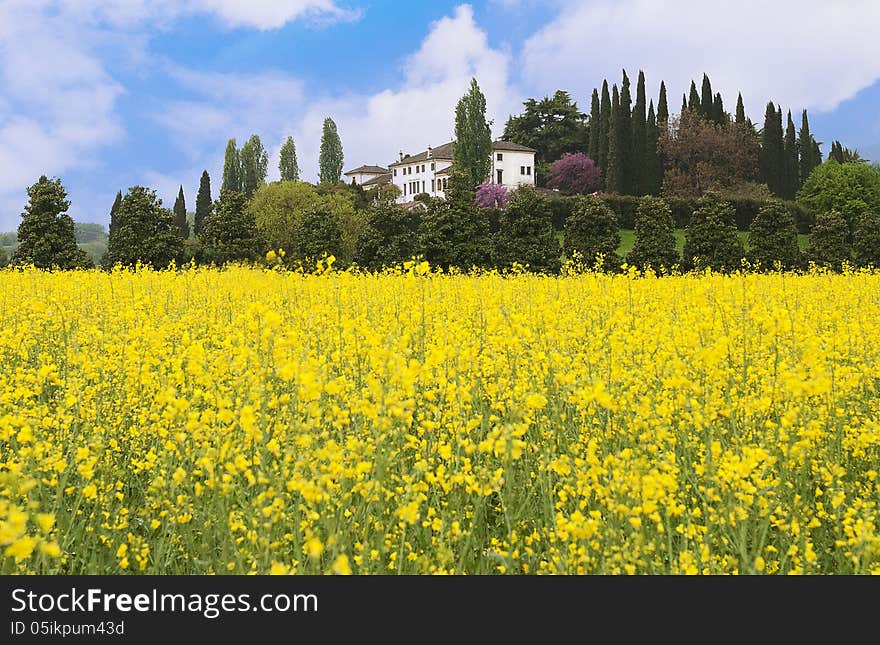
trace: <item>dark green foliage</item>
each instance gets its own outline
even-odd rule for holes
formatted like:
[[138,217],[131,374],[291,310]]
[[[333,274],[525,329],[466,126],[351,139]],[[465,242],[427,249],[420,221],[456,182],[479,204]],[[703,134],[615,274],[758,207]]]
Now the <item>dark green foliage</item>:
[[690,93],[688,99],[687,105],[687,109],[691,110],[702,115],[700,99],[700,95],[698,92],[694,81],[692,80],[690,88]]
[[262,144],[259,135],[254,134],[245,142],[240,152],[242,193],[249,199],[260,184],[264,183],[267,175],[268,167],[268,154]]
[[761,147],[759,159],[760,165],[760,177],[774,195],[779,196],[784,195],[783,187],[784,183],[783,170],[784,151],[781,110],[778,111],[773,103],[769,102],[766,109],[764,125],[761,137]]
[[[621,119],[620,112],[620,96],[616,84],[613,84],[612,96],[607,165],[604,182],[606,191],[619,194],[623,192],[624,168],[626,153],[623,149],[624,143],[622,136],[622,129],[619,123]],[[630,143],[626,141],[627,149]]]
[[327,117],[323,123],[319,155],[319,183],[337,183],[341,179],[344,161],[343,148],[336,124],[331,118]]
[[821,163],[821,153],[818,149],[818,145],[810,132],[808,118],[806,108],[802,113],[802,124],[798,136],[797,146],[799,157],[799,186],[803,185],[815,167]]
[[297,244],[293,251],[293,255],[288,260],[301,261],[305,270],[314,270],[319,260],[332,255],[339,261],[334,265],[343,269],[343,232],[339,218],[332,211],[328,205],[322,203],[305,211],[297,223],[296,230]]
[[7,266],[8,262],[9,261],[4,249],[0,246],[0,268]]
[[242,188],[242,173],[240,153],[237,147],[236,139],[232,138],[228,140],[225,152],[221,191],[241,192]]
[[32,264],[38,268],[47,269],[55,268],[64,270],[91,267],[92,262],[88,255],[77,246],[73,219],[67,214],[70,203],[60,179],[49,180],[46,176],[41,176],[35,183],[27,188],[28,202],[25,206],[17,232],[18,245],[11,259],[12,264],[19,265]]
[[707,74],[703,73],[700,98],[700,114],[708,120],[714,120],[714,109],[713,94],[710,81]]
[[280,157],[279,166],[280,176],[282,181],[299,181],[300,177],[300,170],[297,158],[295,143],[292,137],[288,135],[280,150]]
[[116,221],[116,214],[121,203],[122,199],[122,194],[121,190],[118,192],[110,211],[110,219],[108,229],[108,234],[112,234]]
[[741,92],[738,97],[736,108],[735,119],[735,124],[745,124],[746,120]]
[[689,269],[702,270],[709,268],[715,271],[727,272],[740,268],[742,259],[746,254],[737,234],[734,223],[735,211],[730,203],[710,191],[699,202],[685,231],[685,242],[682,257],[682,265]]
[[633,247],[626,257],[627,262],[642,269],[650,266],[656,271],[663,269],[671,270],[674,265],[680,264],[680,258],[676,246],[673,217],[671,208],[665,200],[654,197],[643,197],[637,209],[635,225],[635,242]]
[[207,170],[204,170],[201,176],[199,189],[197,194],[193,233],[196,237],[200,236],[203,226],[204,221],[210,216],[213,206],[211,191],[210,178]]
[[810,245],[806,253],[806,259],[818,265],[836,270],[840,269],[844,261],[851,261],[851,247],[847,240],[849,229],[846,219],[840,212],[832,210],[818,213],[810,235]]
[[155,190],[140,186],[132,186],[123,198],[116,215],[116,225],[109,239],[108,250],[103,263],[108,267],[118,263],[129,266],[139,263],[151,265],[154,269],[164,269],[173,261],[180,259],[183,247],[183,239],[177,226],[172,211],[162,206],[162,200],[157,198]]
[[494,237],[494,265],[499,268],[510,268],[515,262],[535,272],[548,273],[558,273],[561,265],[559,241],[553,228],[553,215],[548,202],[532,187],[525,185],[513,191],[509,205],[499,213],[498,231]]
[[602,270],[611,271],[618,271],[621,263],[617,251],[620,241],[617,219],[613,210],[598,196],[577,196],[574,207],[566,222],[564,241],[564,255],[571,260],[576,251],[585,265],[592,267],[597,263],[599,254],[604,256],[601,265]]
[[199,240],[202,247],[203,261],[220,265],[230,262],[253,262],[262,258],[266,245],[256,226],[254,218],[247,208],[247,199],[242,192],[221,190],[220,197],[215,203],[211,214],[205,219]]
[[863,161],[860,154],[857,150],[851,150],[840,143],[841,142],[836,140],[832,142],[829,154],[828,159],[836,161],[841,164],[850,163],[857,163]]
[[634,188],[633,180],[634,176],[633,140],[632,111],[632,102],[630,88],[630,81],[624,69],[620,95],[619,117],[615,124],[614,137],[619,142],[621,175],[618,193],[624,194],[633,194]]
[[466,180],[472,191],[489,176],[491,168],[492,143],[490,125],[486,119],[486,100],[475,78],[472,78],[468,92],[461,97],[456,107],[455,122],[454,164],[457,172],[461,173]]
[[782,269],[796,269],[800,263],[800,251],[797,239],[797,231],[792,213],[781,200],[773,199],[763,205],[752,222],[749,230],[750,250],[748,256],[750,262],[759,264],[762,269],[774,269],[778,262]]
[[859,266],[880,268],[880,214],[876,211],[865,210],[857,219],[853,236],[853,249],[855,262]]
[[432,266],[438,266],[444,269],[454,267],[466,272],[473,267],[483,268],[489,265],[491,257],[488,216],[485,209],[479,208],[474,201],[474,192],[470,185],[470,178],[455,172],[449,179],[445,199],[432,201],[422,219],[419,232],[420,244],[426,258]]
[[607,80],[603,80],[600,107],[600,128],[599,155],[597,160],[602,174],[603,184],[607,186],[608,149],[613,107],[609,92]]
[[[598,146],[598,138],[593,137],[591,127],[587,127],[587,116],[579,110],[576,102],[572,100],[568,92],[557,90],[552,97],[545,97],[541,100],[529,99],[523,103],[525,109],[523,114],[510,117],[506,123],[503,135],[504,139],[536,149],[536,164],[549,165],[567,153],[583,152],[594,143]],[[598,126],[598,94],[594,95],[595,122]],[[538,180],[543,184],[547,175],[542,172],[538,174]],[[597,126],[596,137],[600,134]],[[486,177],[490,173],[487,168]]]
[[187,219],[187,213],[184,193],[181,185],[173,207],[173,211],[175,219],[175,223],[183,239],[187,239],[189,236],[189,225]]
[[785,133],[783,146],[782,185],[782,197],[787,200],[794,199],[800,187],[798,149],[795,127],[789,110],[787,117],[787,125]]
[[631,194],[642,195],[648,192],[649,173],[646,168],[647,125],[645,79],[643,71],[640,69],[637,80],[636,100],[631,115],[632,144],[631,153],[631,171],[630,184]]
[[665,83],[661,80],[657,108],[657,119],[658,127],[663,128],[664,124],[668,123],[669,117],[667,98],[667,93]]
[[713,107],[713,115],[712,117],[715,122],[719,124],[726,124],[729,120],[725,112],[722,98],[720,93],[716,93],[714,98]]
[[[659,195],[661,190],[663,173],[663,164],[659,149],[659,131],[654,112],[653,101],[650,102],[646,122],[646,136],[645,151],[643,159],[642,192],[649,195]],[[662,127],[666,127],[664,122]]]
[[591,108],[589,124],[589,140],[588,155],[591,159],[596,160],[601,170],[601,164],[599,163],[601,146],[600,141],[602,134],[600,110],[600,103],[598,90],[594,87],[591,98]]
[[687,97],[684,93],[682,96],[681,114],[685,114],[683,113],[688,110]]
[[635,225],[636,212],[640,203],[640,198],[635,196],[627,195],[603,194],[599,196],[605,205],[614,212],[618,227],[624,229],[633,229]]
[[421,212],[417,209],[405,209],[394,203],[382,203],[371,206],[366,212],[366,227],[358,239],[356,260],[359,265],[372,270],[380,270],[385,267],[395,266],[413,258],[420,253],[419,238],[419,229],[421,222]]

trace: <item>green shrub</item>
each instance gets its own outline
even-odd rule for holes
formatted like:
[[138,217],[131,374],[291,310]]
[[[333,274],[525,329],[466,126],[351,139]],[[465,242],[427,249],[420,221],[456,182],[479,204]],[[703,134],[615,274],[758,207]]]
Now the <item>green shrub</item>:
[[851,248],[848,242],[848,232],[849,228],[846,220],[840,212],[834,210],[818,214],[810,235],[810,245],[806,253],[806,258],[818,265],[837,270],[841,268],[843,262],[851,260]]
[[514,191],[506,208],[500,211],[498,231],[494,236],[494,249],[493,264],[500,269],[510,268],[515,263],[525,266],[532,271],[546,273],[558,273],[561,265],[559,240],[553,227],[553,217],[548,202],[533,187],[523,186]]
[[770,200],[761,207],[750,226],[750,251],[748,255],[750,262],[757,263],[764,269],[773,269],[778,262],[783,269],[794,269],[800,264],[800,251],[797,239],[797,231],[791,212],[781,200]]
[[700,270],[707,268],[717,271],[732,271],[740,268],[745,252],[734,225],[735,213],[733,206],[719,195],[709,192],[698,202],[699,206],[694,212],[685,233],[685,242],[683,252],[683,267]]
[[669,205],[664,199],[653,197],[643,197],[637,209],[635,223],[635,242],[633,247],[626,258],[628,263],[643,269],[649,265],[658,271],[663,268],[670,269],[675,265],[680,263],[679,253],[677,252],[672,211]]
[[602,254],[604,258],[601,268],[607,271],[619,270],[621,260],[616,252],[620,242],[620,238],[617,220],[614,212],[600,196],[577,196],[574,208],[566,224],[564,240],[564,255],[571,260],[575,252],[579,253],[583,262],[589,266],[594,266],[598,255]]

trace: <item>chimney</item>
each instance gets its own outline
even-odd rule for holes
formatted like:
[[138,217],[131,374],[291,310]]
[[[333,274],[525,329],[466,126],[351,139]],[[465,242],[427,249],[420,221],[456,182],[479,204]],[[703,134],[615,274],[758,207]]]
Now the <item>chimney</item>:
[[432,148],[433,147],[429,146],[427,148],[427,158],[430,159],[432,158]]
[[399,153],[399,161],[402,161],[404,156],[402,150],[400,150]]

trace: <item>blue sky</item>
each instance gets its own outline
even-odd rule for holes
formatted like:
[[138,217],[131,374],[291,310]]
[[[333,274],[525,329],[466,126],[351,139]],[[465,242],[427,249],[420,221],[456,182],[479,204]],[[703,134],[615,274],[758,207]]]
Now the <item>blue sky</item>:
[[812,131],[826,150],[833,138],[880,161],[880,40],[876,36],[880,5],[873,0],[832,3],[800,0],[719,2],[632,0],[490,0],[479,2],[360,0],[5,0],[0,0],[0,231],[16,228],[26,197],[25,188],[43,174],[60,177],[67,188],[75,220],[106,223],[114,195],[133,185],[150,185],[170,207],[181,183],[191,209],[201,172],[208,169],[216,197],[226,140],[258,134],[270,153],[270,179],[277,177],[277,151],[286,135],[294,136],[305,180],[315,180],[322,120],[328,115],[335,119],[343,142],[346,169],[363,164],[388,164],[400,151],[415,152],[452,139],[454,105],[474,75],[486,95],[496,137],[508,116],[520,112],[522,101],[565,89],[587,110],[591,90],[605,78],[617,82],[624,67],[632,78],[643,68],[651,97],[664,79],[675,111],[690,82],[707,72],[731,110],[741,90],[751,119],[760,123],[768,99],[793,112],[797,126],[802,108],[809,110]]

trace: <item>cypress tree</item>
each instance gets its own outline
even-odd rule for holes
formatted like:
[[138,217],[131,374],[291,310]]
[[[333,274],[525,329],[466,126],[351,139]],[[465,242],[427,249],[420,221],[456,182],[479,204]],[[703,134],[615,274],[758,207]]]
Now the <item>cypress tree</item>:
[[745,124],[746,120],[743,101],[742,98],[741,93],[739,93],[736,108],[735,123],[740,124]]
[[599,155],[598,162],[602,173],[603,181],[607,187],[608,152],[611,126],[612,102],[609,93],[607,80],[603,80],[600,107],[600,126]]
[[324,121],[323,125],[319,156],[319,182],[336,183],[340,181],[344,159],[342,145],[335,122],[328,116]]
[[682,96],[682,102],[681,111],[682,115],[688,108],[687,101],[687,97],[684,93]]
[[637,80],[636,101],[631,114],[632,142],[632,173],[630,182],[632,194],[642,195],[647,192],[647,172],[645,168],[645,157],[647,140],[645,76],[641,69]]
[[232,138],[228,141],[225,153],[224,164],[221,188],[221,192],[227,190],[241,192],[242,183],[241,174],[241,161],[235,138]]
[[183,242],[172,211],[162,206],[162,200],[157,198],[155,190],[140,186],[134,186],[129,188],[120,205],[117,215],[117,224],[113,236],[109,237],[106,264],[111,265],[118,262],[124,265],[135,265],[138,261],[151,265],[156,269],[165,269],[171,261],[177,261],[183,254]]
[[44,269],[58,268],[62,270],[91,267],[92,262],[88,254],[77,246],[73,219],[67,214],[70,204],[60,179],[50,180],[44,175],[35,183],[27,188],[28,200],[21,215],[22,219],[17,230],[18,245],[11,259],[12,264],[19,265],[32,264],[36,267]]
[[295,144],[292,137],[288,136],[280,150],[280,155],[279,170],[282,181],[299,181],[300,175],[300,169],[298,164]]
[[632,153],[633,128],[632,123],[632,102],[630,88],[630,81],[624,69],[620,95],[619,118],[617,125],[618,131],[616,135],[619,139],[619,149],[621,153],[621,181],[619,193],[624,194],[632,194],[634,189],[633,182],[634,168],[634,161]]
[[182,238],[186,240],[189,236],[189,225],[187,221],[187,214],[184,194],[182,184],[179,189],[179,192],[174,204],[173,209],[175,224],[180,232]]
[[790,110],[789,109],[787,117],[787,124],[785,134],[783,147],[784,151],[783,175],[784,179],[783,196],[785,200],[791,200],[795,198],[796,194],[800,187],[799,176],[799,168],[796,133]]
[[821,157],[815,154],[815,142],[809,128],[808,118],[806,108],[802,113],[802,123],[798,138],[797,144],[799,157],[799,186],[802,186],[814,168],[821,163]]
[[667,124],[669,115],[668,110],[666,85],[664,81],[661,81],[656,115],[658,128],[662,128],[661,124]]
[[590,124],[590,131],[588,152],[588,156],[598,164],[599,159],[600,139],[602,133],[601,129],[600,104],[598,90],[594,88],[592,94],[591,101]]
[[199,189],[197,194],[193,233],[197,238],[201,235],[205,221],[211,214],[213,206],[211,193],[210,178],[207,170],[204,170],[201,176]]
[[618,124],[620,119],[620,99],[618,89],[615,83],[612,90],[611,112],[607,167],[605,186],[606,191],[617,193],[621,192],[623,170],[622,168],[623,158],[622,151],[620,149],[621,140],[619,135],[620,129]]
[[726,120],[726,117],[724,109],[723,102],[720,92],[715,94],[713,105],[713,119],[716,123],[720,124],[724,124]]
[[644,193],[650,195],[659,195],[662,182],[663,169],[658,147],[660,130],[655,120],[654,109],[652,100],[649,105],[646,124],[646,141],[644,161],[644,170],[645,174]]
[[700,114],[702,113],[700,102],[700,96],[696,88],[695,82],[692,80],[690,88],[690,93],[687,104],[687,108]]
[[121,190],[118,192],[110,211],[110,220],[108,230],[108,237],[113,234],[114,229],[116,225],[116,214],[122,201],[122,195]]
[[214,206],[212,213],[203,223],[200,239],[206,261],[221,265],[228,262],[243,261],[256,261],[262,257],[266,244],[257,227],[253,215],[247,207],[247,200],[242,192],[220,190],[221,194]]
[[780,114],[772,102],[768,102],[765,114],[765,120],[761,138],[760,165],[761,177],[773,194],[781,197],[782,175],[783,144]]
[[710,81],[707,74],[704,73],[702,81],[700,105],[700,113],[708,120],[714,120],[714,107],[713,94]]

